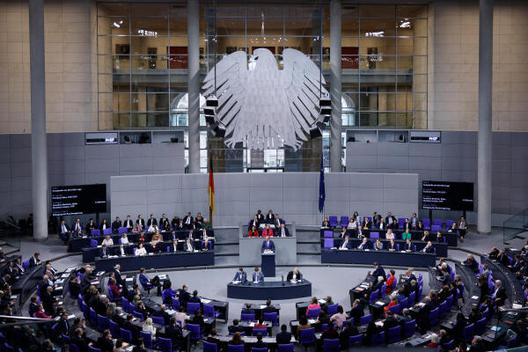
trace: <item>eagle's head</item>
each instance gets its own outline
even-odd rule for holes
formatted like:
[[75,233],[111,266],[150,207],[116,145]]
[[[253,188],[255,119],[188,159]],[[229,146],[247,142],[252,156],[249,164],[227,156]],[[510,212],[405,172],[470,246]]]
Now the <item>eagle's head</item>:
[[277,62],[274,56],[270,50],[265,48],[259,48],[254,50],[249,60],[249,70],[260,69],[264,68],[277,67]]

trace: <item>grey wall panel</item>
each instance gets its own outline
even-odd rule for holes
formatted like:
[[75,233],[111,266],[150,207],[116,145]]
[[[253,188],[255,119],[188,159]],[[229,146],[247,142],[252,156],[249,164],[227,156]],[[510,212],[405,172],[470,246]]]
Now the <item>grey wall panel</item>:
[[[272,174],[265,175],[245,174],[215,174],[216,201],[215,226],[234,226],[247,223],[258,208],[265,212],[270,208],[279,213],[289,222],[314,225],[320,223],[321,219],[318,209],[318,173],[295,173],[290,175]],[[145,213],[154,213],[158,216],[165,211],[169,216],[182,215],[188,211],[195,213],[199,211],[208,216],[207,174],[195,175],[175,174],[171,175],[113,176],[111,183],[112,199],[116,193],[116,200],[111,202],[113,216],[123,216],[132,209],[130,203],[126,203],[126,199],[147,198]],[[383,193],[394,191],[385,186],[384,175],[376,174],[347,173],[345,174],[325,174],[327,191],[325,213],[329,214],[348,215],[357,210],[366,215],[383,208]],[[394,210],[395,214],[405,216],[409,214],[408,209],[417,210],[417,175],[389,175],[409,191],[398,198],[399,208],[406,212],[401,214]],[[372,192],[370,201],[358,201],[351,206],[352,195],[361,188],[362,193],[365,198]],[[233,181],[245,186],[238,189]],[[139,185],[144,185],[145,191],[138,190]],[[174,192],[179,193],[181,198],[173,197]],[[285,187],[285,185],[295,185],[304,187]],[[162,193],[162,184],[168,195]],[[392,186],[396,181],[386,182]],[[144,203],[136,202],[140,208]],[[175,208],[179,213],[172,213]],[[394,199],[396,195],[387,198]],[[380,201],[371,201],[376,198]]]
[[[476,132],[450,132],[442,131],[442,143],[436,144],[407,143],[409,150],[407,155],[398,155],[401,151],[401,143],[382,142],[378,143],[368,143],[353,142],[347,144],[347,172],[365,172],[386,173],[397,172],[407,165],[406,173],[417,173],[419,185],[424,180],[438,180],[468,182],[476,183],[477,163]],[[493,137],[493,178],[492,209],[497,220],[494,224],[499,226],[503,215],[515,213],[528,207],[528,141],[528,133],[494,132]],[[408,158],[408,164],[402,161],[401,157]],[[458,216],[456,213],[445,216]],[[509,195],[515,194],[514,199]],[[469,213],[470,218],[475,214]],[[386,167],[391,164],[392,168]]]

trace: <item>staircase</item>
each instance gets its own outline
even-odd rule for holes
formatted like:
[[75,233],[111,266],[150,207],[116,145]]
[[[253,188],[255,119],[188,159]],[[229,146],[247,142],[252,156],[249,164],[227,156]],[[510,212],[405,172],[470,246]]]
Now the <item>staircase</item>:
[[321,245],[320,240],[320,234],[319,230],[307,229],[300,229],[298,228],[296,233],[297,235],[297,262],[300,264],[320,264]]

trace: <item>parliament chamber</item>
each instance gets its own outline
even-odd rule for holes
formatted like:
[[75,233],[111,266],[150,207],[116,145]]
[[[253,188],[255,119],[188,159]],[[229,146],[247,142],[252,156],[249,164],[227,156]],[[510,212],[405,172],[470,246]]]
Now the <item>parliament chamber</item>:
[[528,88],[527,54],[528,2],[521,0],[220,0],[0,0],[0,170],[0,337],[0,352],[285,352],[411,349],[448,352],[523,351],[528,348],[528,109],[524,95]]

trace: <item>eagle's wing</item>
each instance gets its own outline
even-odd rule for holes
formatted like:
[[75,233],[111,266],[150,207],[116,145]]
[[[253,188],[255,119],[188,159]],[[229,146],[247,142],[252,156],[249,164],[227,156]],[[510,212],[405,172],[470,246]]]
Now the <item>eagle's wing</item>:
[[283,51],[283,68],[281,76],[281,83],[286,95],[294,122],[296,133],[300,140],[306,141],[310,130],[315,124],[319,116],[320,99],[329,97],[328,91],[324,88],[325,80],[316,64],[300,51],[288,48]]
[[206,75],[202,86],[203,94],[206,98],[214,94],[218,100],[218,106],[216,110],[216,121],[222,124],[226,129],[226,135],[231,134],[233,130],[231,124],[234,120],[235,116],[240,112],[242,97],[246,88],[248,68],[247,67],[247,57],[245,51],[238,51],[228,55],[221,59],[211,71]]

